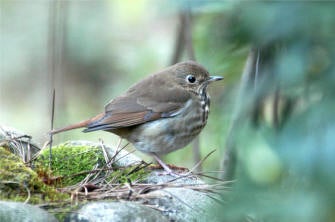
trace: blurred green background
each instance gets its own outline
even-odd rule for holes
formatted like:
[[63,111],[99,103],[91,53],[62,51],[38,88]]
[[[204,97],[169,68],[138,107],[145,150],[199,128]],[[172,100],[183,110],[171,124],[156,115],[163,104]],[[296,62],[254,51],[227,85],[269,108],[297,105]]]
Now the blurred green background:
[[[237,156],[236,169],[230,191],[224,194],[225,204],[221,209],[212,211],[222,213],[222,221],[335,221],[335,84],[335,3],[328,1],[152,1],[147,0],[135,1],[17,1],[1,0],[0,29],[0,123],[19,129],[31,135],[41,144],[48,139],[46,134],[50,127],[52,88],[56,89],[55,127],[59,127],[88,118],[102,111],[105,104],[140,79],[169,65],[174,51],[179,24],[179,15],[189,8],[192,14],[192,40],[197,61],[205,66],[212,74],[225,76],[224,81],[213,84],[210,89],[212,105],[208,124],[199,138],[202,157],[214,149],[218,150],[204,164],[204,170],[218,170],[223,160],[225,149],[230,144]],[[96,141],[101,137],[107,144],[117,144],[118,138],[106,132],[84,134],[77,130],[55,136],[55,143],[67,140],[82,139]],[[193,167],[191,146],[168,155],[166,161],[180,166]],[[251,47],[256,51],[256,72],[243,91],[241,78]]]

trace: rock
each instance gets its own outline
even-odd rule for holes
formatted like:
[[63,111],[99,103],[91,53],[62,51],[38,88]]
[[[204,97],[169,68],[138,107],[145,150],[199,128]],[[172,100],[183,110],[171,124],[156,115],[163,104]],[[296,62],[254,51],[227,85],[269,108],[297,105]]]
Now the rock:
[[40,151],[40,149],[34,141],[33,143],[31,136],[28,135],[21,132],[17,130],[6,126],[0,125],[0,146],[5,147],[11,152],[17,155],[21,158],[23,162],[29,162],[34,155],[38,152]]
[[156,170],[151,172],[145,182],[152,184],[164,184],[166,187],[162,189],[156,190],[150,193],[150,196],[156,196],[156,198],[147,198],[144,202],[146,204],[154,206],[161,210],[162,214],[168,217],[170,221],[220,221],[219,218],[209,214],[211,206],[218,206],[218,203],[214,199],[210,197],[211,194],[199,191],[203,188],[206,189],[209,185],[197,177],[192,175],[178,178],[168,175],[164,175],[164,172],[160,170]]
[[[214,215],[209,213],[212,206],[218,207],[218,203],[205,192],[209,185],[195,176],[183,177],[177,179],[173,176],[163,174],[162,170],[154,170],[143,183],[146,184],[147,189],[141,196],[137,196],[134,201],[110,202],[105,201],[101,202],[89,203],[81,207],[79,211],[70,214],[67,221],[75,222],[104,221],[178,221],[184,222],[193,221],[221,221]],[[133,188],[134,196],[138,191],[134,183]]]
[[24,164],[21,159],[0,146],[0,199],[3,200],[28,201],[30,203],[38,204],[46,202],[51,200],[55,201],[65,199],[69,195],[65,195],[58,192],[52,187],[45,185],[42,181],[38,174]]
[[197,191],[187,188],[164,188],[164,189],[151,192],[151,196],[156,195],[158,198],[153,198],[146,200],[146,204],[154,206],[160,209],[163,215],[167,216],[170,221],[179,221],[183,222],[194,221],[220,221],[219,218],[216,218],[215,215],[210,215],[209,212],[212,205],[217,205],[217,203],[205,193]]
[[[118,150],[115,148],[87,141],[69,141],[52,147],[51,167],[54,175],[52,176],[62,178],[60,186],[63,187],[74,185],[84,180],[87,176],[91,177],[91,176],[95,177],[97,173],[99,173],[100,178],[105,176],[108,173],[117,172],[118,169],[130,168],[135,167],[143,162],[139,158],[125,150]],[[49,149],[43,149],[35,162],[35,165],[46,171],[49,169]],[[104,171],[94,173],[94,170],[108,168],[113,169],[110,171],[104,170]],[[93,171],[93,174],[89,173]]]
[[175,177],[177,176],[168,175],[164,170],[158,169],[157,170],[153,170],[144,181],[141,182],[151,184],[156,184],[171,183],[171,181],[175,184],[206,184],[199,178],[191,174],[187,176],[182,176],[182,175],[187,173],[187,171],[173,171],[176,173],[180,174],[181,176],[177,178]]
[[[130,166],[135,165],[142,161],[142,160],[133,154],[123,149],[124,150],[117,150],[116,148],[105,145],[104,146],[110,158],[112,157],[118,152],[116,160],[114,163],[115,164],[120,167],[126,167]],[[100,148],[102,144],[98,143],[91,142],[89,141],[79,140],[77,141],[69,141],[66,143],[68,147],[75,146],[86,146],[94,148]]]
[[[119,151],[105,145],[103,151],[101,144],[84,141],[71,141],[54,147],[53,150],[53,173],[63,170],[63,175],[76,175],[76,173],[91,171],[94,166],[105,167],[106,163],[103,154],[105,150],[108,154],[109,158],[113,158],[113,174],[115,169],[115,176],[105,177],[114,181],[106,181],[101,187],[108,184],[109,188],[102,191],[98,189],[91,192],[85,193],[79,189],[72,193],[81,192],[80,197],[84,199],[89,196],[94,197],[90,202],[81,206],[79,210],[71,209],[69,213],[65,216],[65,221],[71,222],[110,221],[136,221],[140,222],[161,221],[220,221],[219,218],[209,214],[210,210],[208,210],[218,203],[209,195],[213,195],[208,191],[209,185],[194,175],[184,176],[179,177],[168,175],[161,169],[150,168],[146,168],[144,173],[136,172],[135,177],[131,177],[126,169],[122,167],[129,166],[132,172],[132,167],[135,168],[143,161],[133,154],[131,154],[124,150]],[[12,203],[18,205],[18,207],[12,205],[11,202],[2,202],[0,205],[0,222],[5,221],[56,221],[56,219],[41,209],[33,206],[20,203]],[[24,184],[28,184],[20,188],[20,192],[25,194],[21,199],[22,201],[27,200],[36,202],[39,197],[32,193],[29,199],[27,195],[29,189],[36,192],[37,186],[30,187],[30,183],[26,182],[22,183],[18,181],[13,185]],[[13,158],[14,162],[19,162],[18,157],[4,150],[3,159],[6,166],[10,166],[9,160]],[[48,158],[49,150],[42,150],[40,157],[42,162],[35,161],[37,167],[39,163],[48,166],[49,156]],[[8,175],[9,181],[0,181],[0,187],[12,181],[16,181],[14,177],[9,177]],[[187,173],[183,170],[177,168],[176,173],[181,175]],[[100,200],[113,197],[114,201],[104,201]],[[2,188],[3,194],[9,194],[7,187],[6,190]],[[99,182],[99,177],[93,173],[91,178],[96,178]],[[120,188],[123,194],[119,195],[117,188]],[[71,167],[78,172],[73,172],[67,167]],[[60,170],[57,170],[58,164],[62,164]],[[120,173],[115,166],[121,167]],[[102,195],[96,199],[99,191]],[[70,210],[61,209],[63,213]],[[37,175],[34,172],[26,175]],[[37,178],[32,176],[25,176],[29,178]],[[93,171],[96,173],[102,173],[99,171]],[[123,175],[122,170],[126,170]],[[92,185],[96,185],[93,180]],[[97,186],[99,188],[100,184],[98,182]],[[89,168],[80,168],[84,166]],[[95,202],[91,201],[94,200],[99,199]],[[15,217],[20,214],[19,218]],[[5,203],[5,207],[1,207]],[[28,169],[29,172],[33,170]]]
[[32,205],[26,204],[19,202],[14,202],[0,201],[0,221],[3,222],[57,222],[58,220],[52,215],[46,211],[38,207]]
[[129,221],[140,222],[154,222],[158,221],[162,222],[169,221],[166,217],[159,213],[159,211],[153,209],[137,203],[131,202],[93,202],[85,205],[78,211],[69,215],[64,221],[71,222],[104,222],[108,221],[119,222]]

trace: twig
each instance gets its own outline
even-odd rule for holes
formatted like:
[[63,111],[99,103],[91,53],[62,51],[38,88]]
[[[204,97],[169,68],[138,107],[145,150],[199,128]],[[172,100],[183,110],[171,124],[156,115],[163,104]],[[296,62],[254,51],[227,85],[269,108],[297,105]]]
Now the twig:
[[188,172],[191,173],[197,169],[199,169],[201,165],[210,155],[216,151],[217,150],[213,150],[209,153],[202,159],[197,163],[196,162],[195,166]]
[[100,146],[102,150],[106,165],[108,165],[106,166],[110,168],[112,167],[111,160],[112,162],[112,158],[110,158],[109,154],[106,150],[106,148],[102,139],[100,139],[99,138]]
[[[51,118],[51,129],[49,130],[53,130],[54,124],[54,120],[55,104],[55,89],[53,89],[52,100]],[[49,142],[50,140],[49,145],[49,168],[51,171],[52,167],[52,147],[53,139],[53,135],[51,132],[49,135]]]

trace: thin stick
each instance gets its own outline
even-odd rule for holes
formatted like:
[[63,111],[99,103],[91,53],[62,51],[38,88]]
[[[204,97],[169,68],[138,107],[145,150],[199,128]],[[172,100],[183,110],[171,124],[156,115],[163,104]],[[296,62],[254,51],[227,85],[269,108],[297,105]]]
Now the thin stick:
[[[53,130],[54,124],[54,120],[55,104],[55,89],[53,89],[52,100],[51,118],[51,130]],[[49,135],[50,137],[49,142],[50,140],[49,147],[49,169],[51,170],[52,153],[52,149],[53,135],[51,132]]]
[[191,173],[196,170],[202,168],[200,167],[205,160],[213,153],[217,150],[212,150],[211,152],[207,154],[204,158],[197,162],[193,168],[188,172]]

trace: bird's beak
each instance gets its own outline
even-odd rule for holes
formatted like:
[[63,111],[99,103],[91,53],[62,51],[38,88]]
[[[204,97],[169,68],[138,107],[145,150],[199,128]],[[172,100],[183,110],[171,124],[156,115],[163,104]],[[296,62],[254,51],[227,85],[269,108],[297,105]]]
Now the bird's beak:
[[210,76],[208,80],[208,82],[212,82],[221,80],[224,78],[220,76]]

